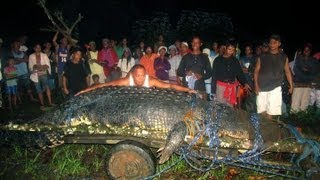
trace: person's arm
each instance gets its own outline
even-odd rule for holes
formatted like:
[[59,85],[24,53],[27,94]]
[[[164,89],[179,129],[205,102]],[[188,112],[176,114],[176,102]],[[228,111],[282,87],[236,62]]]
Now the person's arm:
[[260,59],[258,56],[254,72],[254,83],[255,87],[254,87],[255,89],[255,93],[258,95],[260,91],[260,86],[259,88],[258,80],[260,68]]
[[180,64],[177,70],[177,76],[181,77],[185,77],[186,75],[186,69],[185,71],[186,67],[186,60],[185,56],[183,57],[182,58]]
[[59,46],[58,45],[57,40],[59,32],[56,32],[53,38],[52,42],[55,47]]
[[290,87],[289,88],[289,93],[292,94],[293,90],[293,83],[292,76],[290,70],[289,64],[288,62],[288,58],[286,58],[286,61],[284,67],[286,77]]
[[203,77],[204,80],[209,79],[212,75],[212,70],[211,66],[212,66],[210,63],[210,61],[208,57],[209,56],[203,56],[205,61],[205,71]]
[[217,59],[215,59],[212,65],[212,71],[211,76],[212,74],[211,79],[212,77],[211,85],[212,93],[215,94],[216,94],[216,80],[217,82],[216,77],[216,71],[217,63],[218,63]]
[[303,69],[302,65],[301,60],[302,59],[298,58],[295,60],[295,64],[293,68],[293,71],[296,77],[300,77],[303,76],[303,70],[301,69]]
[[109,86],[128,86],[129,82],[129,77],[127,76],[128,77],[118,79],[116,80],[105,83],[100,84],[92,86],[88,88],[77,93],[75,96],[78,96],[79,95],[93,90],[96,89]]
[[236,59],[234,59],[234,70],[236,74],[238,80],[241,84],[245,86],[246,83],[247,85],[247,81],[243,71],[241,67],[240,62]]
[[29,61],[28,66],[30,72],[35,71],[33,70],[38,70],[37,67],[39,66],[36,66],[34,61],[32,60],[33,56],[33,55],[32,53],[29,57]]
[[69,93],[69,91],[67,87],[67,79],[63,74],[62,78],[63,84],[63,91],[67,96]]
[[49,74],[53,73],[51,72],[51,68],[50,61],[47,55],[45,54],[44,53],[45,64],[46,65],[44,65]]
[[165,66],[164,65],[164,69],[169,71],[171,68],[171,66],[167,58],[164,62]]
[[91,86],[90,85],[90,75],[87,75],[85,78],[87,87]]
[[28,63],[29,59],[26,53],[23,58],[22,57],[21,61],[24,62]]
[[157,88],[159,88],[172,89],[183,92],[192,93],[196,93],[196,91],[192,89],[191,89],[178,85],[167,83],[164,82],[151,77],[149,77],[150,79],[149,83],[151,84],[149,85]]

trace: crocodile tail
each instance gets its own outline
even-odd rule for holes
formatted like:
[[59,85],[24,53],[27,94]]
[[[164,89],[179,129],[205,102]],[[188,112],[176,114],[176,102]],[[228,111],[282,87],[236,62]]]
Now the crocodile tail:
[[37,131],[28,132],[24,131],[6,130],[0,130],[0,144],[2,144],[12,146],[19,146],[23,147],[28,148],[46,149],[55,147],[63,144],[64,143],[63,138],[63,134],[58,132],[48,131],[41,132]]

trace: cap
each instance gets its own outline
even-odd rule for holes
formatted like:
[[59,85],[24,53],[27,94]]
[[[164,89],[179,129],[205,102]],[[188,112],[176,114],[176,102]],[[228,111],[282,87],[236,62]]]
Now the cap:
[[167,52],[167,47],[163,46],[161,46],[158,48],[158,52],[160,52],[161,49],[165,49],[165,52]]
[[183,41],[183,42],[180,43],[184,45],[188,47],[189,47],[187,42]]
[[96,43],[93,41],[91,41],[87,44],[91,45],[96,46]]
[[177,51],[177,49],[175,45],[170,45],[168,49],[169,49],[170,52],[171,49],[175,49],[173,50]]
[[204,48],[202,52],[205,54],[208,54],[206,55],[210,56],[210,49],[206,48]]

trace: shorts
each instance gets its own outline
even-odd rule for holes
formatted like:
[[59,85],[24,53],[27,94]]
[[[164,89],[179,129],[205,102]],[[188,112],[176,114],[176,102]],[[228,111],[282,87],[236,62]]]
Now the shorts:
[[55,82],[55,79],[53,78],[49,78],[48,81],[48,85],[51,91],[52,90],[56,88]]
[[282,90],[281,86],[280,86],[270,91],[263,92],[259,92],[259,95],[258,93],[256,102],[257,106],[257,111],[258,113],[267,112],[267,114],[272,115],[281,115],[282,113]]
[[38,78],[38,82],[33,84],[35,84],[36,91],[37,93],[41,93],[45,91],[46,89],[47,86],[48,88],[48,76],[46,75],[42,75],[44,76],[39,76]]
[[17,86],[15,85],[13,86],[7,86],[6,89],[6,94],[9,95],[16,95],[17,93]]

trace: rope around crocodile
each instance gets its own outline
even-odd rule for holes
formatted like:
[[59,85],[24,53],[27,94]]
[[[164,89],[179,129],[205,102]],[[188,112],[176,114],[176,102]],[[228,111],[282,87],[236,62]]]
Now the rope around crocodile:
[[[205,124],[194,136],[193,140],[188,145],[181,147],[179,151],[180,157],[174,162],[170,164],[154,175],[144,178],[147,179],[152,179],[169,170],[183,160],[192,168],[201,172],[217,169],[223,165],[235,166],[273,175],[294,179],[310,179],[314,173],[320,173],[320,169],[319,166],[310,168],[307,170],[303,170],[299,163],[310,155],[313,155],[313,162],[316,164],[320,162],[320,144],[316,141],[302,137],[295,127],[291,125],[284,125],[295,137],[298,143],[304,145],[303,153],[297,158],[292,155],[292,166],[276,165],[267,163],[262,161],[261,155],[269,149],[270,147],[262,149],[263,139],[260,130],[260,120],[258,114],[254,113],[250,116],[250,121],[254,129],[254,141],[253,148],[236,157],[232,157],[228,155],[221,159],[218,159],[219,148],[220,144],[218,133],[221,121],[221,117],[225,110],[225,108],[218,110],[214,120],[212,120],[211,112],[217,107],[215,103],[211,103],[207,110],[205,120]],[[214,152],[213,159],[204,155],[192,151],[192,147],[204,136],[202,135],[207,135],[209,138],[209,148]],[[193,158],[202,159],[206,162],[211,162],[206,166],[197,167],[192,161]],[[196,98],[194,97],[191,102],[191,110],[194,109]],[[183,120],[186,122],[191,119],[191,113]],[[191,126],[187,124],[189,134],[194,132],[190,130]],[[290,175],[288,172],[292,174],[300,173],[300,176]]]

